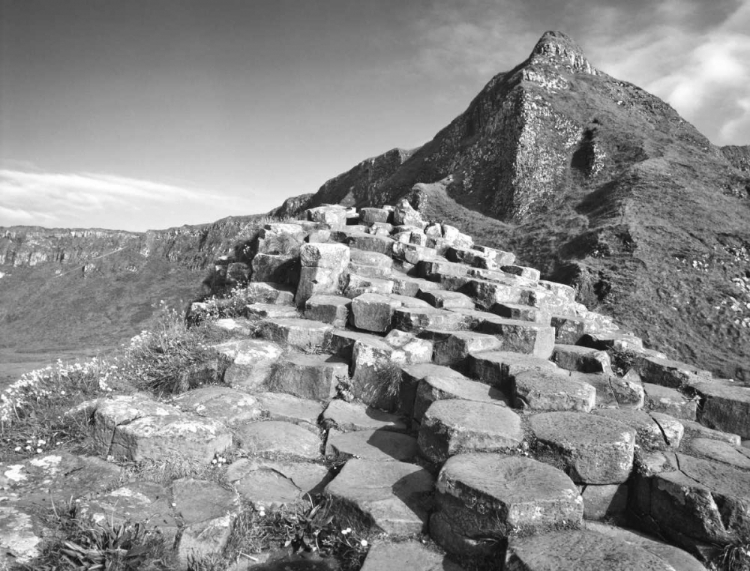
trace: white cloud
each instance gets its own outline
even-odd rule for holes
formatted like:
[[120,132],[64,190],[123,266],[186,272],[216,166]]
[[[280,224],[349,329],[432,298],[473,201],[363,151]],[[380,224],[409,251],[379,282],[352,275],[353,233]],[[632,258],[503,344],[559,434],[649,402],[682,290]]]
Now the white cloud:
[[557,29],[566,32],[583,46],[587,56],[594,66],[615,77],[632,82],[664,99],[716,144],[750,144],[750,113],[747,102],[750,79],[750,2],[731,0],[710,3],[699,0],[662,0],[658,2],[612,3],[589,0],[574,0],[564,3],[533,1],[519,3],[508,0],[467,0],[458,7],[454,3],[437,0],[423,18],[414,24],[417,53],[414,64],[420,73],[487,80],[497,72],[505,71],[524,60],[545,29]]
[[87,173],[55,173],[6,169],[0,169],[0,226],[23,225],[106,227],[132,229],[161,228],[189,223],[210,222],[231,212],[245,214],[252,213],[252,203],[247,199],[222,196],[218,194],[151,181],[107,174]]

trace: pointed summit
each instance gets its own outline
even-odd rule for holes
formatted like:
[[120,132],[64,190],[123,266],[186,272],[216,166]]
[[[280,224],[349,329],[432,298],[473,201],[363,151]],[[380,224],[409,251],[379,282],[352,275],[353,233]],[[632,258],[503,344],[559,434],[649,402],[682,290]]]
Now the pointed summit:
[[530,63],[545,63],[560,64],[571,67],[574,71],[578,71],[594,75],[598,74],[597,70],[589,63],[579,45],[564,33],[557,31],[546,31],[537,43],[532,52],[529,59]]

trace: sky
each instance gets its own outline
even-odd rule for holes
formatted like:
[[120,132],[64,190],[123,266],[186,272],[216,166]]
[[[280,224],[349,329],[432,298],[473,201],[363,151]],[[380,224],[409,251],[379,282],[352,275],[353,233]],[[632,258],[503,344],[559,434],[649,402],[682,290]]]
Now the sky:
[[662,97],[715,144],[750,144],[750,0],[304,0],[0,0],[0,226],[97,227],[137,231],[213,221],[226,216],[267,212],[288,197],[316,191],[322,183],[363,160],[396,147],[413,148],[429,140],[462,111],[492,76],[525,60],[544,31],[559,29],[577,41],[593,66]]

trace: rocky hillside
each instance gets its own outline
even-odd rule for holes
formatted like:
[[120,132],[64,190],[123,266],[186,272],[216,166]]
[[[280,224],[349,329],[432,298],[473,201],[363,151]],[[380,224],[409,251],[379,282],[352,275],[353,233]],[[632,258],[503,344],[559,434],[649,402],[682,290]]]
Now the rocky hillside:
[[666,103],[632,84],[614,78],[595,68],[572,40],[561,33],[549,32],[540,39],[528,59],[512,70],[495,76],[470,104],[466,111],[421,148],[408,152],[396,149],[366,161],[325,183],[316,194],[299,198],[297,212],[326,203],[376,207],[408,195],[428,217],[452,221],[485,244],[514,250],[522,261],[541,269],[544,276],[576,286],[579,301],[615,317],[643,337],[650,346],[703,365],[724,376],[750,380],[750,200],[749,147],[715,147]]

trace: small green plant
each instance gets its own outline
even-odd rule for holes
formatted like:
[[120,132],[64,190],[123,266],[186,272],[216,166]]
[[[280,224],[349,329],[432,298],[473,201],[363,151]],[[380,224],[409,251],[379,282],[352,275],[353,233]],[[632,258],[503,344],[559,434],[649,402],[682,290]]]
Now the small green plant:
[[633,366],[638,355],[634,351],[619,349],[611,349],[608,351],[611,360],[613,372],[619,376],[624,376]]
[[113,520],[97,521],[89,517],[81,517],[74,502],[61,512],[55,509],[56,538],[47,543],[41,556],[32,563],[21,567],[22,571],[135,571],[140,570],[157,571],[170,569],[169,550],[160,531],[154,528],[148,529],[143,523],[117,522]]
[[718,564],[719,571],[750,571],[750,543],[735,542],[727,545],[725,545],[719,557]]

